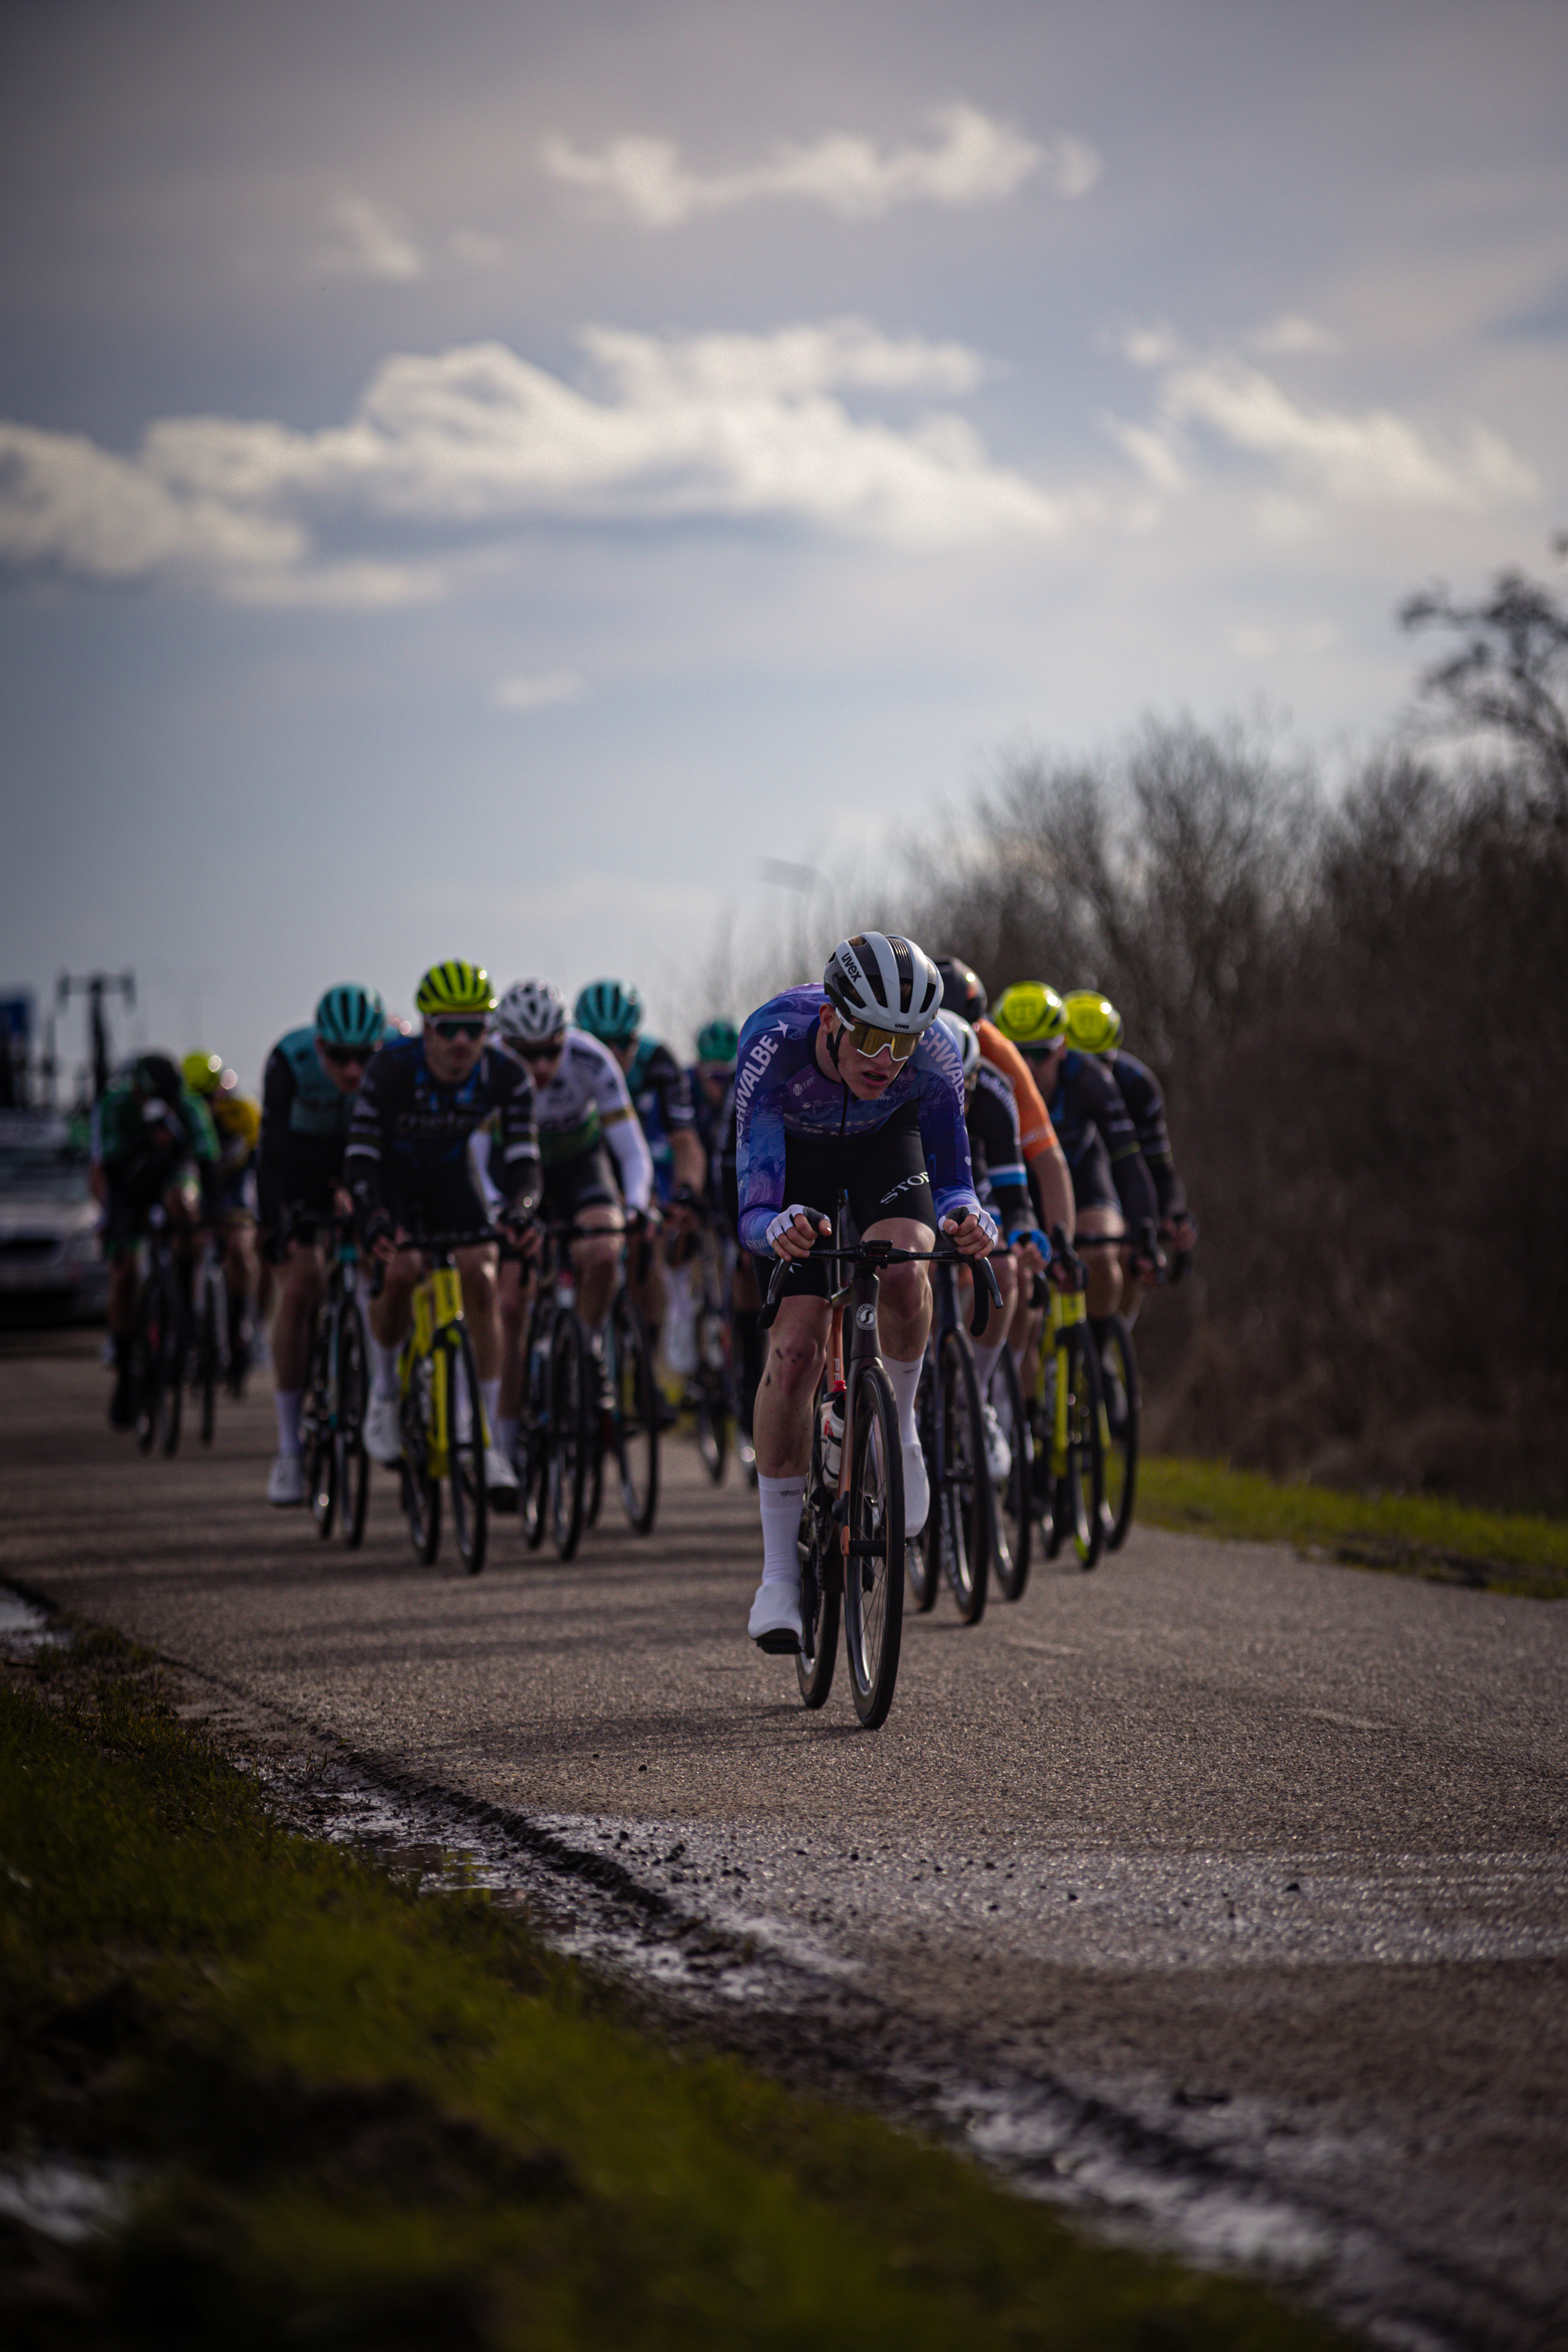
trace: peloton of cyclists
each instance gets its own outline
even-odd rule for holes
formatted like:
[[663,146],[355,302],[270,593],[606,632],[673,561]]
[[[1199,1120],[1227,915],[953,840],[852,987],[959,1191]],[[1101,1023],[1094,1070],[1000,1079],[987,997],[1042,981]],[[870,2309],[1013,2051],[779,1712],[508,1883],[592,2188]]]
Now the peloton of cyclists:
[[[1100,1060],[1114,1077],[1132,1121],[1142,1154],[1154,1185],[1158,1204],[1158,1230],[1161,1241],[1173,1253],[1184,1255],[1195,1246],[1198,1228],[1189,1211],[1184,1185],[1175,1168],[1162,1090],[1152,1070],[1122,1047],[1123,1019],[1113,1004],[1096,990],[1070,991],[1063,999],[1068,1047]],[[1123,1285],[1121,1311],[1129,1322],[1134,1321],[1143,1292],[1159,1271],[1148,1259],[1125,1245],[1121,1254]]]
[[167,1219],[179,1265],[188,1289],[200,1230],[216,1230],[223,1222],[218,1141],[205,1103],[184,1082],[171,1056],[154,1052],[139,1055],[95,1107],[91,1126],[89,1182],[104,1210],[103,1249],[110,1266],[108,1318],[115,1376],[110,1408],[110,1425],[129,1429],[136,1415],[132,1353],[139,1295],[137,1249],[157,1210]]
[[[861,1236],[929,1251],[939,1226],[969,1258],[989,1254],[998,1232],[973,1190],[961,1057],[951,1036],[937,1025],[942,981],[931,959],[907,937],[868,931],[842,940],[828,960],[822,985],[790,988],[752,1013],[742,1031],[736,1083],[739,1229],[764,1291],[777,1257],[792,1269],[777,1307],[753,1421],[764,1562],[747,1631],[765,1652],[796,1653],[801,1640],[798,1527],[810,1452],[812,1408],[826,1357],[831,1284],[826,1265],[811,1255],[842,1188]],[[881,1280],[879,1328],[884,1364],[899,1407],[908,1533],[919,1532],[929,1510],[929,1484],[915,1423],[915,1400],[933,1306],[927,1268],[920,1263],[890,1265]]]
[[300,1454],[300,1422],[312,1319],[323,1290],[326,1270],[317,1228],[352,1207],[343,1187],[343,1162],[354,1099],[387,1025],[380,993],[353,982],[326,990],[317,1004],[312,1024],[288,1032],[274,1046],[265,1066],[257,1171],[257,1204],[263,1260],[278,1273],[278,1293],[271,1334],[278,1450],[268,1478],[268,1501],[281,1508],[304,1503],[308,1485]]
[[[369,1063],[354,1102],[343,1166],[365,1245],[380,1262],[383,1279],[368,1312],[373,1393],[366,1417],[365,1445],[373,1458],[395,1465],[402,1454],[397,1354],[411,1322],[413,1292],[423,1270],[419,1233],[476,1233],[491,1222],[468,1157],[469,1138],[493,1114],[499,1128],[491,1171],[501,1202],[495,1222],[515,1240],[525,1234],[542,1189],[533,1082],[524,1064],[497,1045],[488,1033],[497,1001],[485,971],[468,962],[451,959],[426,971],[415,994],[422,1031],[383,1045]],[[487,1424],[485,1482],[496,1508],[516,1507],[517,1480],[514,1465],[498,1442],[501,1347],[494,1244],[481,1243],[458,1250],[457,1259]]]
[[257,1222],[255,1158],[260,1129],[260,1106],[240,1091],[237,1074],[215,1054],[194,1052],[185,1055],[181,1069],[185,1084],[205,1102],[218,1140],[224,1227],[224,1265],[231,1378],[245,1369],[250,1349],[251,1309],[258,1284],[253,1236]]

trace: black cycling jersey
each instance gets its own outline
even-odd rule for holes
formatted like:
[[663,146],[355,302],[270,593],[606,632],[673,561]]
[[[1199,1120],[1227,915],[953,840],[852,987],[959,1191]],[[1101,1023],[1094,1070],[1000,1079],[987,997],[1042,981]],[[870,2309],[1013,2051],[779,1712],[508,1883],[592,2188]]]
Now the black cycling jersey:
[[1116,1080],[1101,1060],[1070,1048],[1061,1058],[1048,1112],[1074,1177],[1098,1144],[1103,1145],[1125,1221],[1134,1232],[1146,1221],[1158,1220],[1159,1205],[1153,1180],[1142,1158],[1138,1135]]
[[1035,1213],[1026,1179],[1016,1098],[1012,1084],[1001,1070],[983,1059],[966,1101],[966,1121],[975,1187],[983,1204],[991,1209],[1005,1234],[1034,1223]]
[[316,1058],[314,1028],[300,1028],[284,1036],[269,1054],[263,1077],[261,1127],[257,1157],[258,1221],[265,1234],[277,1234],[286,1209],[298,1204],[324,1216],[331,1213],[333,1192],[342,1180],[343,1159],[355,1099],[334,1086]]
[[1155,1185],[1161,1219],[1175,1218],[1187,1213],[1184,1189],[1175,1169],[1165,1118],[1163,1097],[1156,1079],[1145,1064],[1120,1049],[1105,1057],[1131,1117],[1142,1153]]
[[541,1192],[540,1153],[532,1081],[524,1065],[497,1047],[487,1045],[466,1078],[455,1085],[440,1085],[428,1068],[422,1039],[411,1036],[383,1046],[373,1057],[354,1103],[343,1171],[363,1219],[433,1189],[448,1171],[464,1167],[469,1137],[493,1113],[499,1113],[499,1152],[492,1160],[492,1178],[509,1202],[526,1211],[536,1206]]

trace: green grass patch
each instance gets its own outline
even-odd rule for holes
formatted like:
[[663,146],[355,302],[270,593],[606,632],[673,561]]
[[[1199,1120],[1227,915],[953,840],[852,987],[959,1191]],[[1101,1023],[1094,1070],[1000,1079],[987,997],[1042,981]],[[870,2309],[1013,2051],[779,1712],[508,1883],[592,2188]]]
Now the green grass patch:
[[1539,1598],[1568,1598],[1568,1521],[1491,1512],[1426,1496],[1348,1493],[1303,1481],[1279,1482],[1205,1461],[1154,1456],[1139,1463],[1137,1516],[1153,1525],[1225,1538],[1286,1542],[1352,1565],[1426,1576]]
[[789,2095],[727,2058],[673,2053],[640,2033],[615,1996],[544,1949],[515,1910],[471,1891],[432,1895],[346,1852],[283,1831],[257,1784],[174,1720],[145,1659],[100,1636],[0,1689],[0,2148],[8,2163],[123,2162],[137,2186],[129,2210],[108,2232],[62,2254],[14,2224],[0,2223],[0,2332],[16,2347],[1094,2347],[1094,2352],[1290,2352],[1339,2340],[1255,2287],[1090,2244],[1042,2208],[1006,2195],[963,2158],[905,2137],[852,2108]]

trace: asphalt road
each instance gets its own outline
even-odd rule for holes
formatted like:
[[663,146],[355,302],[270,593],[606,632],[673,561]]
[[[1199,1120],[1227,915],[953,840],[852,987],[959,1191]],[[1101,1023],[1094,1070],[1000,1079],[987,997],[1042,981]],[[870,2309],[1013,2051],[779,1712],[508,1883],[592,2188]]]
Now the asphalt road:
[[670,1446],[659,1528],[645,1543],[607,1524],[570,1567],[524,1554],[515,1523],[500,1522],[481,1579],[415,1562],[384,1473],[357,1557],[262,1502],[272,1415],[264,1391],[224,1414],[213,1454],[146,1461],[108,1430],[96,1337],[0,1341],[1,1578],[142,1639],[186,1669],[219,1725],[331,1757],[342,1811],[415,1836],[470,1836],[496,1883],[521,1885],[568,1940],[616,1959],[791,2072],[853,2065],[876,2094],[961,2131],[1032,2190],[1077,2207],[1100,2226],[1267,2267],[1384,2343],[1547,2347],[1568,2339],[1568,1608],[1312,1563],[1279,1548],[1215,1544],[1144,1530],[1094,1575],[1038,1569],[1023,1601],[963,1630],[951,1611],[909,1622],[896,1703],[880,1734],[860,1732],[841,1684],[820,1716],[799,1707],[791,1663],[762,1658],[743,1634],[761,1549],[750,1496],[708,1487],[689,1448]]

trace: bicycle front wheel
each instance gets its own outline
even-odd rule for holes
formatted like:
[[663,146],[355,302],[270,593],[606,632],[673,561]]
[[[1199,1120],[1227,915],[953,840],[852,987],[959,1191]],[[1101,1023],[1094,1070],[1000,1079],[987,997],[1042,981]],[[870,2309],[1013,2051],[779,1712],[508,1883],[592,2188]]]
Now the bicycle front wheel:
[[801,1571],[802,1647],[796,1660],[798,1683],[805,1706],[818,1709],[827,1698],[834,1676],[842,1592],[842,1564],[831,1516],[831,1499],[821,1493],[821,1444],[819,1421],[814,1430],[810,1467],[804,1494],[797,1543]]
[[[909,1538],[906,1545],[906,1568],[910,1596],[918,1613],[927,1613],[933,1606],[940,1584],[941,1512],[932,1505],[921,1532]],[[917,1394],[916,1415],[918,1432],[934,1493],[937,1454],[937,1382],[932,1359],[928,1355],[922,1368]]]
[[321,1539],[329,1538],[333,1528],[338,1499],[338,1465],[331,1423],[330,1364],[331,1337],[327,1313],[319,1310],[312,1332],[309,1375],[300,1418],[301,1446],[307,1466],[311,1515]]
[[618,1292],[613,1307],[610,1338],[615,1415],[623,1505],[634,1531],[643,1536],[652,1531],[658,1501],[658,1392],[651,1349],[641,1316],[626,1288]]
[[363,1539],[370,1480],[370,1460],[363,1443],[363,1424],[368,1396],[368,1380],[363,1338],[358,1310],[352,1300],[345,1304],[339,1320],[337,1352],[337,1420],[335,1444],[341,1531],[345,1547],[358,1549]]
[[1066,1464],[1058,1483],[1058,1517],[1063,1531],[1070,1530],[1081,1568],[1088,1571],[1097,1564],[1104,1546],[1104,1475],[1100,1386],[1094,1349],[1087,1323],[1068,1326],[1058,1355],[1058,1378],[1065,1376],[1068,1383]]
[[1119,1313],[1107,1318],[1094,1329],[1102,1402],[1101,1429],[1104,1466],[1103,1511],[1106,1551],[1116,1551],[1122,1545],[1133,1517],[1138,1455],[1140,1412],[1137,1368],[1131,1331]]
[[454,1536],[459,1561],[469,1575],[482,1570],[486,1554],[489,1508],[485,1475],[485,1424],[476,1362],[469,1333],[462,1322],[448,1325],[445,1341],[447,1353],[447,1460]]
[[714,1486],[723,1482],[729,1451],[729,1412],[722,1374],[703,1365],[696,1376],[695,1397],[696,1429],[699,1454]]
[[181,1432],[188,1318],[177,1276],[171,1269],[165,1277],[158,1316],[157,1349],[159,1362],[157,1420],[157,1442],[163,1455],[170,1458],[176,1453]]
[[1031,1436],[1018,1372],[1009,1349],[1003,1349],[990,1384],[990,1399],[1009,1447],[1010,1465],[1006,1480],[993,1486],[993,1561],[997,1587],[1005,1601],[1017,1601],[1026,1588],[1029,1566],[1033,1517],[1033,1466]]
[[226,1297],[218,1269],[209,1264],[202,1276],[197,1354],[197,1385],[199,1395],[198,1436],[203,1446],[210,1446],[215,1433],[216,1395],[224,1346],[224,1328],[219,1321],[220,1315],[226,1320]]
[[591,1418],[595,1409],[595,1381],[586,1337],[574,1309],[559,1312],[551,1341],[548,1490],[552,1535],[559,1559],[571,1559],[577,1548],[584,1521],[585,1490],[594,1443]]
[[862,1362],[855,1368],[851,1406],[853,1432],[847,1518],[848,1548],[844,1562],[844,1614],[847,1654],[856,1713],[865,1727],[878,1728],[885,1720],[892,1701],[900,1655],[905,1570],[902,1454],[897,1410],[888,1376],[879,1363]]
[[990,1493],[979,1383],[972,1353],[963,1334],[954,1327],[943,1334],[939,1351],[937,1388],[937,1456],[930,1515],[938,1520],[941,1555],[963,1622],[971,1625],[979,1621],[985,1604],[990,1542]]
[[431,1565],[437,1556],[440,1538],[441,1486],[429,1472],[429,1441],[433,1403],[433,1360],[428,1354],[416,1358],[411,1369],[408,1387],[404,1398],[402,1422],[403,1449],[402,1474],[403,1499],[413,1549],[423,1564]]

